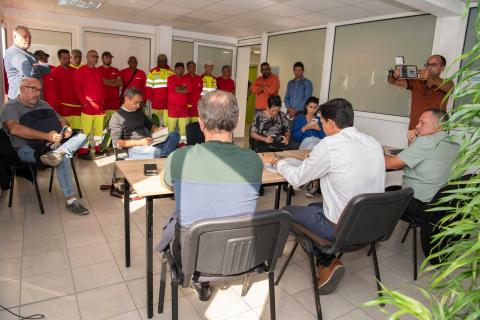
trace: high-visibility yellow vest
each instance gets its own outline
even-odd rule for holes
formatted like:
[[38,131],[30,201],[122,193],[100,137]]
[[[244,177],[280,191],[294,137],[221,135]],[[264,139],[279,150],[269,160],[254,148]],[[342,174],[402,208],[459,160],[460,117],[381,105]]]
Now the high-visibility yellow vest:
[[217,85],[216,78],[210,75],[205,75],[201,78],[203,79],[203,84],[201,96],[208,92],[211,92],[217,90]]
[[167,88],[167,81],[168,77],[175,74],[172,70],[168,69],[160,68],[156,68],[152,69],[148,75],[147,74],[146,87],[148,87],[153,89],[162,88]]

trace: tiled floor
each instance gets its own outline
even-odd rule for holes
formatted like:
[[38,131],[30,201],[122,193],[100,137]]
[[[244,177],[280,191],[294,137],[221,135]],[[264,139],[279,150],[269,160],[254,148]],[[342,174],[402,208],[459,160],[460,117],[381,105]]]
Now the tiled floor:
[[[145,260],[145,214],[144,201],[132,202],[132,268],[124,268],[122,201],[99,189],[100,184],[109,183],[112,171],[112,157],[90,162],[77,162],[77,168],[84,195],[82,201],[91,211],[90,215],[82,217],[75,216],[66,211],[63,199],[56,184],[53,192],[49,194],[47,190],[49,172],[41,172],[39,181],[46,213],[40,215],[32,187],[25,179],[18,178],[15,188],[13,208],[7,208],[7,193],[3,192],[0,197],[0,303],[23,316],[41,312],[49,320],[98,319],[135,320],[146,319]],[[269,319],[268,294],[268,284],[265,276],[256,276],[251,288],[245,297],[241,296],[241,280],[218,284],[210,301],[200,302],[191,289],[181,289],[180,294],[180,319],[228,319],[232,320]],[[342,259],[347,268],[347,274],[335,293],[321,297],[324,319],[384,319],[389,318],[376,309],[360,307],[363,303],[375,297],[376,291],[372,262],[364,251],[344,255]],[[277,319],[315,319],[314,300],[305,253],[298,250],[276,290]],[[380,245],[378,250],[382,280],[390,288],[398,288],[417,298],[422,297],[412,285],[411,235],[403,245],[399,241],[406,227],[405,223],[400,223],[389,241]],[[155,200],[154,220],[155,242],[159,238],[161,228],[174,209],[174,201],[167,199]],[[265,196],[259,199],[258,209],[269,209],[273,207],[274,191],[267,187]],[[154,255],[155,299],[157,295],[160,268],[158,256]],[[305,204],[311,201],[300,190],[293,199],[293,204]],[[167,303],[165,313],[155,319],[170,319],[171,305]],[[16,319],[5,311],[0,311],[0,320]],[[292,248],[293,242],[289,240],[285,250],[286,254]],[[421,279],[416,283],[425,284],[427,280]],[[283,192],[282,204],[286,198]],[[166,297],[170,301],[168,289]]]

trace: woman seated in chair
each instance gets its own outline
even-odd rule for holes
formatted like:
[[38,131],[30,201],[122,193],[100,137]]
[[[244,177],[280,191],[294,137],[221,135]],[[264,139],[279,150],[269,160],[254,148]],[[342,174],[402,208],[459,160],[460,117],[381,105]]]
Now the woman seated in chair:
[[268,152],[281,151],[289,149],[290,134],[290,130],[285,113],[280,112],[281,100],[280,96],[270,96],[268,99],[268,108],[255,114],[255,118],[250,131],[251,141],[251,148],[257,152]]
[[[320,118],[317,114],[319,107],[319,99],[313,96],[308,98],[305,104],[303,113],[296,116],[293,122],[292,133],[292,137],[295,142],[300,143],[299,150],[312,150],[315,145],[322,139],[325,137],[325,133],[322,128]],[[315,194],[320,192],[319,180],[314,180],[309,185],[310,187],[305,195],[312,198]]]

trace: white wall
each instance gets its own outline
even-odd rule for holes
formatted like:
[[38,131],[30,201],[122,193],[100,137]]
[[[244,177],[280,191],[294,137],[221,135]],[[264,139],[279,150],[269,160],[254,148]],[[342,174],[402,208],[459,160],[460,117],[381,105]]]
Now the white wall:
[[248,66],[250,65],[250,56],[251,48],[252,47],[248,46],[238,48],[237,55],[237,66],[242,66],[239,68],[237,68],[236,79],[236,86],[235,90],[237,101],[239,108],[239,120],[238,125],[234,132],[234,137],[243,137],[245,130],[245,122],[247,101],[248,97],[247,90],[247,85],[244,85],[248,82],[249,74],[249,70]]

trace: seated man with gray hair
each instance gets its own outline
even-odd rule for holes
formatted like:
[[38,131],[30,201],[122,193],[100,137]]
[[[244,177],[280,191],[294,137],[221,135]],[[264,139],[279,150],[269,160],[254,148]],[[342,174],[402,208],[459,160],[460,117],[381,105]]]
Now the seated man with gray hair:
[[3,129],[9,137],[12,145],[21,161],[32,163],[41,162],[46,165],[57,168],[57,176],[60,187],[64,194],[67,202],[66,207],[73,213],[79,215],[85,215],[89,213],[88,209],[82,206],[76,197],[71,178],[72,174],[71,159],[74,154],[87,138],[84,134],[72,135],[72,130],[64,119],[59,115],[44,101],[40,99],[41,84],[38,79],[26,77],[22,79],[19,87],[20,93],[15,99],[7,102],[2,111],[0,117]]
[[109,122],[109,127],[113,145],[117,148],[128,149],[128,158],[135,159],[148,159],[166,157],[177,148],[180,137],[177,132],[170,132],[163,142],[155,144],[151,134],[160,129],[147,118],[140,106],[143,101],[143,95],[142,91],[134,87],[126,89],[124,96],[124,104],[112,116]]
[[[254,151],[240,148],[233,143],[233,131],[238,124],[239,110],[235,97],[230,93],[222,91],[215,91],[206,94],[200,99],[198,107],[199,113],[199,125],[205,136],[205,143],[185,147],[177,150],[168,157],[164,168],[162,180],[165,186],[174,190],[176,202],[176,212],[170,222],[164,230],[157,250],[162,251],[166,249],[173,240],[177,219],[182,227],[188,226],[200,220],[231,216],[255,212],[259,189],[262,181],[263,163],[259,157]],[[196,288],[202,301],[208,300],[210,293],[208,283],[203,283],[200,288]],[[178,241],[173,241],[176,252],[179,245]]]

